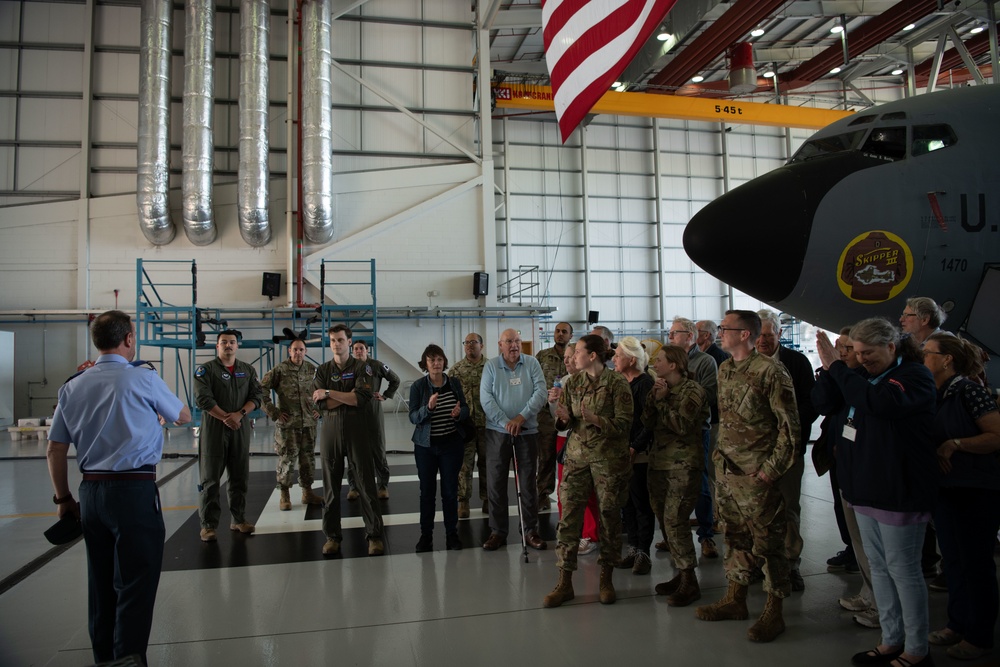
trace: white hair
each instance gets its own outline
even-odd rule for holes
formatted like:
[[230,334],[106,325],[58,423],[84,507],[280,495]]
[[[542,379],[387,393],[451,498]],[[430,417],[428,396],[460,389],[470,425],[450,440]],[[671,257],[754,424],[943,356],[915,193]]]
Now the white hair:
[[762,324],[766,322],[771,324],[774,332],[779,338],[782,328],[778,314],[769,309],[762,309],[756,312],[761,320]]
[[629,336],[622,339],[618,344],[618,349],[621,349],[624,354],[635,359],[637,368],[641,371],[645,370],[648,361],[648,357],[639,340],[631,336]]

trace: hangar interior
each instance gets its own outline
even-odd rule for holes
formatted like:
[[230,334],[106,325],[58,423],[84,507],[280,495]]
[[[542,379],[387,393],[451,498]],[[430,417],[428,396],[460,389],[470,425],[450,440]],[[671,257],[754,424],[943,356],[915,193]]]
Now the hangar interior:
[[[267,342],[285,326],[313,331],[312,360],[326,359],[316,307],[371,309],[361,326],[375,343],[375,355],[409,381],[421,376],[416,362],[426,343],[437,342],[455,362],[467,332],[479,331],[491,356],[500,330],[516,327],[532,353],[549,346],[554,323],[568,320],[580,333],[593,319],[620,335],[663,339],[674,315],[719,321],[727,308],[764,306],[699,269],[686,256],[680,239],[688,220],[712,199],[783,164],[811,133],[796,110],[852,111],[948,87],[991,84],[997,61],[996,2],[923,0],[680,0],[621,76],[616,92],[646,96],[646,116],[594,114],[563,143],[553,113],[496,99],[494,87],[546,85],[541,3],[536,0],[328,0],[293,3],[284,0],[20,0],[0,3],[0,325],[0,341],[0,426],[51,414],[59,386],[83,362],[97,357],[86,331],[89,315],[117,307],[134,313],[141,300],[200,310],[247,333],[241,358],[265,368],[285,355]],[[359,664],[423,664],[452,661],[455,648],[487,665],[518,659],[521,650],[551,661],[677,658],[690,665],[711,645],[722,662],[844,664],[845,644],[865,646],[874,639],[835,607],[854,580],[825,574],[825,559],[837,551],[828,485],[810,472],[805,483],[809,588],[796,604],[798,631],[748,656],[742,639],[653,603],[652,582],[620,576],[626,599],[610,610],[585,597],[560,618],[536,608],[554,576],[551,549],[522,566],[517,548],[486,555],[473,547],[484,522],[470,526],[465,552],[417,557],[403,537],[387,559],[266,563],[245,557],[266,535],[233,544],[226,563],[164,573],[150,658],[157,664],[261,664],[341,658]],[[80,545],[1,591],[3,664],[87,664],[85,556]],[[4,428],[0,524],[6,580],[49,552],[40,534],[52,515],[41,443],[11,440]],[[182,457],[164,462],[160,476],[179,471],[162,489],[170,536],[191,516],[196,473],[187,465],[196,443],[189,432],[171,432],[164,448]],[[687,97],[781,105],[787,126],[741,124],[736,117],[678,118],[670,102]],[[214,357],[212,323],[205,322],[208,345],[142,347],[180,394],[189,386],[191,364]],[[416,497],[408,424],[403,412],[386,415],[400,499]],[[254,475],[272,469],[270,424],[261,418],[255,437]],[[734,45],[753,44],[744,93],[734,96]],[[257,181],[245,181],[240,149],[256,129]],[[277,297],[260,293],[264,272],[281,274]],[[724,586],[720,563],[715,563],[703,588]],[[473,295],[473,274],[488,275],[487,294]],[[251,46],[267,74],[250,79]],[[764,201],[738,225],[768,214]],[[317,120],[310,98],[331,111]],[[150,82],[166,78],[158,96]],[[508,632],[524,644],[514,652]]]

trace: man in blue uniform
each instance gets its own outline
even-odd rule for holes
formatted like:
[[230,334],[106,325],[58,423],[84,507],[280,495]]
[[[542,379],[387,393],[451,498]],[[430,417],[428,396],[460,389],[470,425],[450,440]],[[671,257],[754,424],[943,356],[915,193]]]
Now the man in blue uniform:
[[[155,466],[161,460],[163,437],[160,419],[181,425],[191,420],[190,411],[169,389],[149,365],[130,364],[136,353],[135,329],[128,314],[113,310],[97,316],[91,327],[91,337],[100,354],[95,365],[69,380],[60,390],[47,450],[48,466],[60,519],[69,513],[81,519],[88,559],[89,628],[95,663],[111,662],[135,655],[145,658],[162,561],[165,531],[155,480]],[[67,455],[70,443],[74,444],[83,478],[79,491],[80,503],[75,502],[69,487]]]

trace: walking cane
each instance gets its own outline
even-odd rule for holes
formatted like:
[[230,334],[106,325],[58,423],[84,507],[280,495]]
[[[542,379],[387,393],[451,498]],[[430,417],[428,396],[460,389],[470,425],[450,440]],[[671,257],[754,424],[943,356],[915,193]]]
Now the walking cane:
[[526,540],[526,535],[523,514],[521,508],[521,493],[515,444],[515,437],[508,434],[512,449],[512,457],[514,468],[514,474],[516,494],[516,502],[519,520],[522,550],[525,564],[529,562],[528,550]]

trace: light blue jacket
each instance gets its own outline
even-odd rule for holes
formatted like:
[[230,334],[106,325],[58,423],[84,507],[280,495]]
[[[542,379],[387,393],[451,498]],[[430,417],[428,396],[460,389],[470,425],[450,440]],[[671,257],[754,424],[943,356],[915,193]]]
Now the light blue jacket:
[[486,419],[486,428],[492,430],[504,433],[507,422],[520,414],[526,419],[520,431],[524,434],[537,434],[537,414],[547,402],[547,388],[541,365],[535,357],[521,354],[514,369],[510,369],[501,356],[490,359],[484,366],[480,389],[480,399]]

